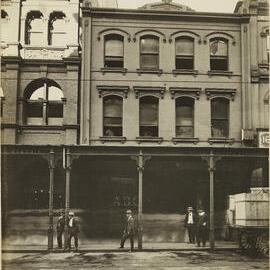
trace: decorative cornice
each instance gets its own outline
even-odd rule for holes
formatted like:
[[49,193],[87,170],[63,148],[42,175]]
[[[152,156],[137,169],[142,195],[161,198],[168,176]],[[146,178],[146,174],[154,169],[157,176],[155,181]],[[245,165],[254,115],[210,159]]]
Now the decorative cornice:
[[135,97],[138,98],[149,95],[152,95],[162,99],[164,98],[164,96],[166,89],[165,87],[156,87],[148,86],[150,87],[144,86],[134,86],[133,88],[135,92]]
[[199,100],[202,89],[200,88],[182,87],[170,87],[169,89],[171,96],[172,100],[173,99],[180,97],[190,97]]
[[119,86],[103,85],[99,85],[98,84],[97,89],[99,93],[99,97],[101,98],[105,96],[112,95],[116,95],[120,96],[124,98],[127,98],[129,90],[130,89],[129,86]]
[[218,88],[206,88],[205,91],[206,95],[208,100],[211,99],[218,97],[223,97],[228,99],[234,101],[234,98],[236,94],[236,89]]

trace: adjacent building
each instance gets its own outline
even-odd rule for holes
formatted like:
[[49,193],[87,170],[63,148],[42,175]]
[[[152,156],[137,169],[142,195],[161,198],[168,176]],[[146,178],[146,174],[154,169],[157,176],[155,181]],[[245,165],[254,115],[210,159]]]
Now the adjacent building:
[[[75,209],[82,221],[82,241],[117,237],[121,228],[121,217],[125,208],[131,208],[138,216],[138,240],[140,249],[143,242],[184,242],[183,218],[187,206],[206,209],[210,216],[210,237],[212,248],[215,239],[224,239],[226,232],[226,212],[228,195],[247,191],[252,187],[264,187],[268,185],[269,103],[269,34],[267,1],[239,1],[233,13],[215,13],[197,12],[189,7],[168,1],[148,4],[136,10],[115,9],[117,3],[107,8],[86,1],[81,4],[73,1],[59,1],[59,7],[47,0],[48,6],[35,0],[19,3],[7,1],[1,12],[3,23],[18,25],[17,34],[3,33],[2,79],[3,98],[2,130],[5,221],[10,224],[11,220],[19,220],[22,212],[35,217],[44,225],[37,233],[44,242],[44,230],[48,229],[51,239],[53,228],[53,209]],[[7,233],[8,238],[15,234],[11,228]],[[16,11],[19,16],[9,16]]]

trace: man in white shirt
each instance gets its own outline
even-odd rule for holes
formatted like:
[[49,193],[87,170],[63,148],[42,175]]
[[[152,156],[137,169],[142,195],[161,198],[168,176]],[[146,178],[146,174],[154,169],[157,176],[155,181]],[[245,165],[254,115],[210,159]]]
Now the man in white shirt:
[[78,251],[78,238],[79,228],[78,223],[74,216],[74,212],[69,212],[68,223],[67,222],[68,232],[68,249],[70,252],[71,246],[71,239],[74,238],[74,240],[75,250]]
[[187,208],[187,212],[185,218],[185,227],[187,228],[188,232],[189,239],[189,243],[195,243],[195,236],[196,220],[196,216],[194,212],[194,210],[191,206]]

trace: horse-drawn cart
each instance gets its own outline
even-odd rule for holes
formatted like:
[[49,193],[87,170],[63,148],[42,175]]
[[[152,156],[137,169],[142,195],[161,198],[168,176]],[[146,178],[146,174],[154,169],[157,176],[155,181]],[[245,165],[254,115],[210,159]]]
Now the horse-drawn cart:
[[253,255],[262,254],[268,255],[269,251],[269,195],[268,188],[251,188],[251,192],[232,195],[229,196],[229,212],[230,226],[235,229],[236,229],[238,233],[239,245],[242,249]]

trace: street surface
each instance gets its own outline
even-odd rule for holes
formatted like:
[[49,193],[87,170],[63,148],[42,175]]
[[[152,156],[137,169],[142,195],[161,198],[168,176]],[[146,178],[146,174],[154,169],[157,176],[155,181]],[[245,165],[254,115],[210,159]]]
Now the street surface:
[[209,269],[214,270],[250,270],[258,269],[263,270],[269,269],[268,258],[250,258],[245,256],[238,252],[226,251],[216,251],[214,254],[206,251],[178,251],[176,252],[136,252],[132,253],[126,252],[104,253],[71,252],[69,253],[2,253],[2,270],[49,270],[73,270],[100,269],[105,270],[109,269],[126,270],[131,270],[135,269],[144,270],[205,270]]

